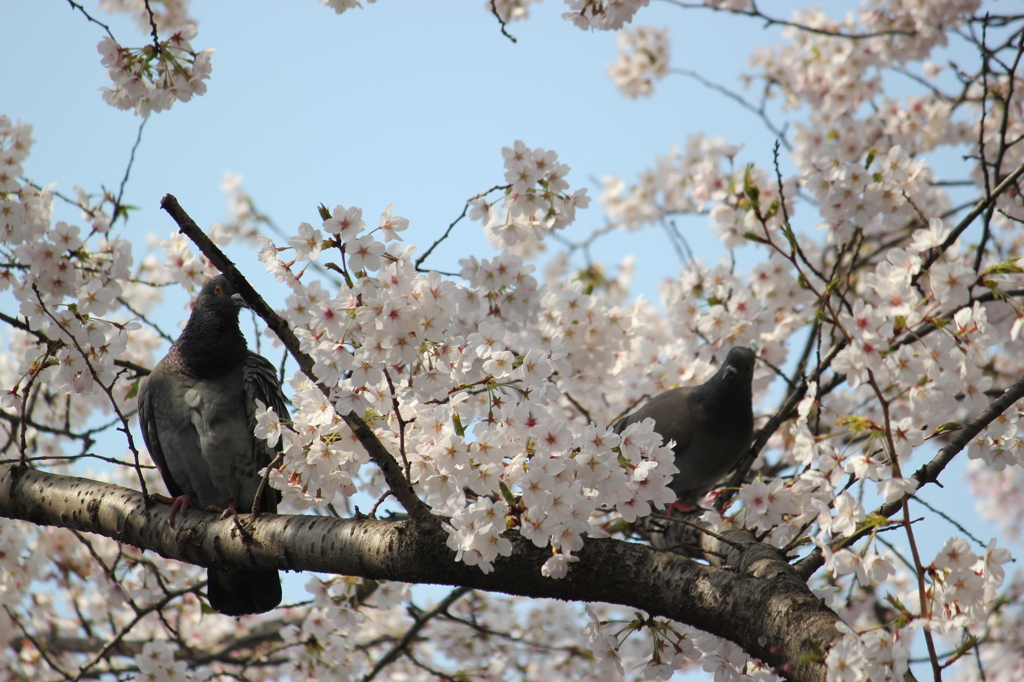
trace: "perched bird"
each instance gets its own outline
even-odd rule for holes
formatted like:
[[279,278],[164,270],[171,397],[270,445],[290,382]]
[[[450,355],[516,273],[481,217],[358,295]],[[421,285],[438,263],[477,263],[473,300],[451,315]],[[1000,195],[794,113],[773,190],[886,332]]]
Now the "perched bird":
[[[256,399],[271,407],[282,418],[287,416],[287,403],[272,363],[248,349],[238,321],[239,309],[247,306],[226,277],[219,275],[204,284],[185,327],[166,355],[142,384],[137,398],[143,437],[173,499],[169,522],[177,512],[190,506],[223,510],[225,514],[252,510],[262,477],[258,472],[271,463],[276,451],[254,437]],[[235,616],[269,611],[281,602],[281,586],[277,570],[208,568],[208,598],[213,609],[223,614]],[[259,511],[276,512],[281,493],[267,486],[259,505]]]
[[674,440],[675,464],[679,470],[669,487],[677,494],[679,508],[688,510],[726,474],[734,468],[751,446],[753,431],[752,396],[751,385],[756,354],[748,348],[733,347],[714,376],[700,386],[675,388],[655,396],[636,412],[618,421],[613,428],[619,434],[629,425],[651,418],[655,421],[655,430],[665,442]]

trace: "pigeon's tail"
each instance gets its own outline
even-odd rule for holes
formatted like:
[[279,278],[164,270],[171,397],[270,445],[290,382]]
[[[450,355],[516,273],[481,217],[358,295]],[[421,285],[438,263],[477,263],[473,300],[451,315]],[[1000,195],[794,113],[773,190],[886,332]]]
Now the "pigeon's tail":
[[280,578],[277,570],[248,569],[240,570],[226,570],[209,568],[208,573],[208,582],[207,593],[211,608],[224,615],[237,616],[267,612],[279,605],[282,598]]

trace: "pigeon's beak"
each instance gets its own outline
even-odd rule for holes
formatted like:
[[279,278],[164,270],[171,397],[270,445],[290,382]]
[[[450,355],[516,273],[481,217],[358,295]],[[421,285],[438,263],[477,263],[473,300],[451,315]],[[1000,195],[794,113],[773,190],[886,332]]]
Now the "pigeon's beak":
[[231,296],[232,302],[239,308],[249,308],[249,306],[242,297],[240,293],[236,293]]
[[726,372],[730,375],[735,375],[739,372],[738,371],[735,366],[730,365],[725,368]]

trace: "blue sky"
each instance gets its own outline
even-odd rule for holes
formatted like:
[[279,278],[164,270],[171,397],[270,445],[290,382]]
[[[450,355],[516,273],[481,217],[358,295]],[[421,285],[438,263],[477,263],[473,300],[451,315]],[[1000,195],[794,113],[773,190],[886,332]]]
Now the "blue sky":
[[[127,197],[140,208],[131,221],[132,231],[168,234],[175,226],[157,207],[163,194],[171,191],[201,226],[227,217],[220,183],[225,171],[239,172],[261,209],[288,230],[303,220],[315,223],[317,203],[358,205],[373,219],[390,203],[412,223],[405,239],[425,247],[458,215],[466,198],[502,181],[501,149],[516,140],[558,151],[561,162],[571,165],[570,184],[598,193],[597,179],[614,172],[627,179],[697,130],[747,143],[740,160],[768,161],[773,140],[756,119],[693,81],[674,77],[659,85],[655,98],[633,101],[619,95],[605,73],[616,54],[613,34],[582,32],[558,17],[565,5],[550,1],[534,7],[532,19],[510,25],[516,45],[501,35],[496,20],[477,1],[399,2],[384,0],[339,16],[315,2],[293,3],[287,11],[271,2],[194,3],[200,33],[192,45],[217,48],[208,94],[150,118],[128,186]],[[8,65],[5,91],[24,93],[0,106],[10,116],[34,124],[36,144],[25,169],[30,178],[68,192],[77,184],[91,191],[119,185],[140,119],[107,106],[99,96],[107,77],[95,49],[103,31],[57,0],[28,3],[7,1],[5,12],[19,30],[6,35],[0,57]],[[747,57],[743,47],[778,34],[753,22],[658,5],[641,12],[636,23],[673,24],[673,63],[734,86]],[[679,271],[674,255],[665,260],[667,242],[657,230],[610,238],[607,253],[636,252],[642,269],[637,286],[654,296],[652,284]],[[465,254],[492,252],[478,227],[466,224],[458,229],[456,243],[432,257],[436,268],[451,271]],[[125,18],[101,16],[124,46],[141,46],[146,38]],[[583,214],[570,234],[583,235],[604,222],[594,207]],[[723,255],[717,246],[691,234],[691,246],[712,261]]]
[[[176,227],[159,208],[160,198],[169,191],[202,227],[227,218],[225,197],[219,187],[225,172],[240,173],[260,209],[288,231],[304,220],[317,225],[317,204],[360,206],[371,224],[389,203],[412,223],[403,238],[424,250],[458,216],[466,199],[504,180],[500,149],[521,138],[528,146],[554,149],[571,169],[571,188],[587,187],[595,201],[565,236],[579,239],[605,222],[597,205],[598,178],[614,172],[627,181],[697,130],[744,146],[736,162],[770,165],[774,137],[756,117],[692,80],[673,76],[658,84],[653,99],[629,100],[619,94],[605,73],[618,48],[613,34],[583,32],[559,18],[566,6],[555,0],[531,6],[532,19],[508,25],[518,43],[505,39],[481,0],[383,1],[339,15],[315,2],[219,1],[193,3],[192,13],[200,22],[194,48],[216,47],[208,94],[150,118],[127,186],[126,201],[138,207],[127,228],[142,258],[149,232],[166,238]],[[70,195],[75,184],[93,193],[120,185],[140,119],[105,105],[98,89],[108,83],[96,47],[104,32],[60,0],[0,0],[6,30],[0,48],[4,74],[0,113],[33,124],[36,142],[25,168],[26,176]],[[754,20],[658,4],[640,11],[634,23],[671,27],[673,67],[691,69],[735,90],[752,46],[778,42],[781,31]],[[657,283],[678,273],[681,264],[659,228],[609,235],[599,243],[595,256],[614,264],[624,253],[636,254],[635,293],[657,301]],[[465,221],[427,265],[456,273],[460,257],[493,254],[478,224]],[[232,249],[233,259],[273,303],[280,305],[287,291],[267,276],[249,248]],[[680,222],[697,257],[712,263],[726,255],[700,218]],[[128,18],[100,15],[93,2],[87,9],[109,25],[122,46],[142,46],[147,39]],[[172,334],[188,297],[172,289],[158,321]],[[770,2],[774,15],[786,17],[796,2]],[[58,205],[57,216],[79,223],[78,212]],[[944,476],[944,483],[956,485],[962,461]],[[971,524],[986,541],[992,531],[980,522]],[[940,524],[937,542],[955,532]],[[794,169],[784,158],[784,173]]]

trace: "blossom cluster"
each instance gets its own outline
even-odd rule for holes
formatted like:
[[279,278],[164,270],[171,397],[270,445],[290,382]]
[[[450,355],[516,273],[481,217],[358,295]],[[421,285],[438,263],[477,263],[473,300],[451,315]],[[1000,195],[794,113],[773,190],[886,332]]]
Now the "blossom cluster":
[[134,109],[137,115],[144,117],[169,109],[176,101],[187,102],[195,95],[204,95],[212,69],[211,59],[214,49],[207,49],[196,52],[189,42],[197,36],[195,24],[187,24],[168,31],[169,37],[154,44],[135,49],[122,47],[109,36],[100,41],[97,49],[102,56],[101,62],[107,70],[114,87],[103,89],[103,99],[110,105],[123,110]]
[[[727,202],[734,194],[737,182],[742,182],[741,173],[730,166],[741,148],[719,139],[709,139],[698,133],[688,138],[684,151],[674,147],[667,156],[656,158],[654,167],[642,173],[636,183],[630,187],[616,175],[603,178],[604,187],[600,197],[603,210],[617,226],[630,230],[637,230],[671,214],[698,212],[708,209],[712,211],[714,229],[720,237],[725,236],[724,244],[730,249],[744,243],[743,233],[750,230],[739,218],[742,214],[732,210]],[[768,193],[765,198],[776,198],[768,182],[757,182]],[[786,192],[786,201],[792,201],[792,193]]]
[[[83,216],[93,223],[85,234],[80,226],[51,220],[51,193],[20,182],[21,165],[32,147],[31,126],[13,123],[5,116],[0,116],[0,165],[3,188],[0,194],[0,246],[7,262],[33,264],[25,268],[5,268],[0,277],[0,291],[12,292],[28,330],[40,331],[55,342],[47,347],[27,333],[14,331],[11,350],[13,376],[4,377],[4,406],[17,412],[24,406],[26,388],[37,381],[55,394],[70,393],[87,395],[114,388],[119,371],[114,362],[129,355],[129,333],[139,329],[138,323],[125,316],[107,317],[121,306],[117,301],[124,291],[121,282],[133,277],[131,245],[124,239],[107,237],[111,219],[82,194]],[[91,410],[80,405],[74,423],[79,424]],[[121,398],[129,390],[123,383],[118,389]],[[54,404],[55,414],[64,414],[63,408]]]
[[570,11],[563,14],[563,18],[570,21],[579,28],[585,30],[619,30],[627,23],[631,23],[633,17],[639,9],[650,4],[650,0],[565,0],[565,4],[569,6]]
[[152,0],[100,0],[99,5],[102,10],[109,13],[126,13],[132,16],[140,30],[149,34],[154,24],[158,32],[165,32],[169,29],[180,26],[198,23],[188,14],[188,0],[161,0],[157,2]]
[[[314,361],[314,375],[330,392],[330,399],[300,374],[293,379],[295,414],[292,429],[280,429],[280,416],[260,410],[257,434],[273,442],[284,439],[285,465],[272,479],[294,504],[325,506],[355,492],[367,455],[341,417],[350,412],[369,415],[378,437],[403,465],[416,492],[439,514],[448,518],[449,543],[459,559],[488,571],[496,557],[511,552],[511,543],[501,535],[511,525],[540,547],[552,547],[553,556],[542,570],[553,577],[564,576],[598,506],[609,506],[630,522],[673,501],[667,483],[675,470],[670,449],[661,443],[650,422],[630,428],[620,436],[607,427],[566,420],[552,375],[593,375],[593,361],[614,362],[614,352],[581,356],[573,335],[554,332],[555,327],[580,331],[579,343],[596,341],[574,317],[579,312],[608,324],[598,298],[571,293],[577,305],[566,305],[560,297],[540,297],[531,266],[508,252],[493,259],[463,259],[462,285],[416,269],[411,251],[397,244],[409,222],[386,209],[377,228],[367,233],[360,208],[337,206],[331,211],[323,210],[321,230],[304,223],[285,248],[263,238],[260,256],[269,271],[292,289],[284,314]],[[567,185],[561,177],[566,171],[553,154],[517,146],[504,151],[509,174],[516,174],[505,203],[508,215],[519,216],[535,202],[533,185],[543,183],[550,204]],[[315,281],[307,286],[292,270],[335,257],[345,281],[328,293]],[[553,333],[537,338],[530,325],[539,315],[550,322]],[[572,198],[551,219],[559,227],[572,219]],[[294,251],[294,260],[282,260],[283,249]],[[608,338],[621,344],[622,332]]]
[[[962,231],[929,152],[970,144],[974,188],[983,197],[1023,160],[1020,81],[989,69],[952,98],[933,88],[900,99],[887,96],[886,72],[925,58],[980,5],[974,0],[934,4],[874,0],[840,22],[815,9],[795,14],[780,46],[755,53],[752,78],[799,120],[784,131],[796,174],[739,164],[740,146],[697,135],[659,159],[632,184],[607,178],[600,199],[611,227],[635,231],[675,214],[702,213],[725,249],[748,247],[759,260],[747,273],[730,260],[711,265],[692,260],[662,288],[659,303],[628,299],[628,274],[611,281],[597,265],[574,272],[569,251],[553,254],[541,282],[532,261],[552,232],[564,237],[589,196],[570,187],[556,153],[517,142],[503,150],[506,184],[470,201],[468,216],[481,222],[498,254],[463,258],[457,278],[427,270],[403,238],[410,224],[389,205],[370,225],[357,206],[326,208],[279,244],[258,234],[263,220],[235,177],[226,180],[231,220],[210,230],[215,242],[256,241],[260,259],[289,293],[281,311],[313,362],[314,381],[297,371],[290,380],[294,414],[280,415],[260,405],[255,435],[284,448],[284,463],[269,474],[288,511],[334,512],[361,494],[383,499],[388,485],[344,417],[360,416],[442,524],[455,558],[486,572],[513,549],[509,529],[551,554],[536,571],[556,581],[576,571],[586,536],[615,535],[672,502],[673,454],[647,421],[615,433],[616,420],[653,394],[707,380],[732,345],[757,349],[753,387],[758,427],[790,400],[794,405],[757,455],[753,477],[699,519],[711,531],[748,530],[760,540],[825,567],[810,586],[838,614],[841,637],[822,658],[831,680],[901,679],[920,649],[919,633],[976,649],[988,680],[1019,675],[1024,583],[1004,574],[1011,555],[995,541],[938,537],[942,549],[902,552],[899,542],[923,546],[914,518],[922,465],[945,466],[935,451],[952,447],[965,424],[981,426],[964,451],[981,508],[1013,538],[1023,517],[1024,422],[1020,400],[990,420],[991,399],[1024,375],[1024,310],[1017,299],[1024,284],[1024,207],[1016,190],[997,196],[980,234]],[[194,290],[215,271],[179,234],[151,244],[166,255],[139,259],[114,228],[117,207],[76,189],[80,220],[54,220],[51,193],[21,180],[32,128],[0,116],[0,291],[19,305],[0,359],[0,402],[9,456],[59,472],[84,473],[70,464],[91,450],[97,414],[127,431],[139,377],[167,338],[146,320],[166,284]],[[311,603],[274,613],[284,664],[263,667],[260,674],[307,680],[361,678],[406,632],[422,633],[389,672],[420,680],[428,661],[452,662],[482,678],[663,678],[697,663],[718,679],[773,679],[773,673],[733,644],[686,626],[595,603],[585,613],[551,602],[524,609],[509,599],[474,592],[421,622],[410,586],[340,577],[310,580]],[[259,619],[198,618],[197,569],[100,538],[12,523],[0,527],[0,641],[21,642],[2,659],[21,678],[40,679],[49,666],[76,669],[74,654],[46,654],[28,634],[73,633],[142,644],[132,658],[149,680],[238,676],[233,661],[190,669],[179,658],[258,629]],[[108,38],[100,46],[115,85],[107,100],[145,115],[204,91],[211,51],[192,52],[192,27],[155,46],[125,51]],[[619,34],[623,50],[610,75],[627,95],[647,94],[667,69],[668,33],[639,28]],[[621,29],[646,0],[569,0],[571,21],[584,28]],[[145,451],[121,459],[113,452],[90,477],[161,490]],[[507,1],[492,7],[503,21],[525,17],[527,2]],[[714,10],[757,12],[749,2],[708,0]],[[904,508],[887,519],[871,510],[882,505]],[[326,0],[339,13],[358,3]]]
[[507,186],[500,206],[486,200],[487,193],[470,201],[470,219],[483,222],[489,239],[496,247],[513,252],[524,257],[536,254],[542,247],[543,240],[552,232],[563,229],[575,220],[577,208],[584,209],[589,206],[590,199],[585,188],[568,193],[569,185],[565,178],[570,170],[570,166],[558,162],[557,152],[541,148],[530,149],[519,139],[510,147],[502,148]]
[[670,42],[667,29],[655,29],[651,27],[643,26],[632,30],[624,29],[619,32],[616,37],[619,44],[619,50],[616,61],[609,64],[609,76],[620,92],[629,97],[634,98],[653,95],[654,81],[662,79],[668,74],[670,54]]
[[[981,557],[970,550],[968,542],[962,538],[955,537],[948,540],[928,568],[932,578],[926,592],[932,603],[927,611],[932,614],[925,626],[936,632],[956,634],[985,624],[990,606],[996,599],[1005,578],[1004,565],[1012,559],[1008,550],[996,548],[994,539]],[[900,630],[892,634],[882,628],[859,632],[842,622],[838,626],[843,636],[829,652],[827,658],[829,678],[837,680],[887,679],[903,677],[909,669],[911,639],[909,630]],[[921,609],[917,588],[913,586],[905,596],[893,601],[912,613]]]
[[[928,590],[922,605],[916,582],[900,581],[894,554],[877,545],[873,533],[858,549],[838,548],[872,523],[865,500],[843,489],[859,481],[880,501],[895,502],[915,493],[918,484],[908,476],[921,462],[927,439],[984,411],[995,389],[1019,378],[1021,312],[1001,294],[1021,282],[1020,230],[1008,224],[1024,215],[1016,192],[997,198],[1004,231],[993,236],[995,247],[981,256],[968,249],[944,218],[953,206],[923,155],[940,147],[979,141],[977,119],[954,119],[951,100],[935,93],[895,100],[884,96],[880,70],[924,53],[935,44],[933,31],[847,41],[826,34],[881,29],[876,8],[871,23],[834,22],[816,10],[803,10],[793,20],[817,30],[786,29],[787,45],[758,51],[752,62],[769,91],[780,93],[787,107],[809,106],[808,121],[797,123],[792,155],[800,173],[779,183],[758,167],[731,168],[740,148],[694,136],[684,151],[674,150],[631,185],[608,177],[601,199],[607,214],[621,228],[635,230],[673,214],[709,212],[712,228],[728,249],[751,243],[766,254],[751,276],[752,298],[734,303],[739,287],[727,285],[702,297],[704,284],[715,277],[693,277],[683,288],[698,294],[665,300],[669,315],[694,310],[700,332],[735,324],[760,306],[776,309],[780,346],[765,343],[770,325],[753,325],[750,342],[765,344],[760,355],[782,366],[786,341],[814,315],[836,351],[823,378],[809,382],[796,419],[769,442],[766,454],[797,467],[792,477],[759,479],[742,487],[738,504],[722,517],[709,512],[707,521],[725,528],[745,526],[779,547],[791,548],[808,528],[833,580],[852,575],[864,590],[888,581],[904,585],[897,598],[908,607],[909,620],[939,632],[983,627],[973,618],[991,608],[1003,577],[980,569],[927,579]],[[1020,407],[1013,407],[990,424],[967,448],[967,457],[978,461],[974,479],[1008,492],[996,516],[1006,520],[1006,502],[1020,499],[1011,486],[1021,463]],[[902,674],[912,636],[903,630],[888,644],[902,642],[900,651],[884,653],[870,636],[840,644],[830,658],[831,672],[843,679],[842,666],[852,666],[849,680]],[[795,231],[797,187],[811,195],[825,239],[814,239]],[[988,159],[1004,152],[1009,169],[1021,161],[991,121],[982,128]],[[842,284],[852,239],[872,245],[872,257],[858,266],[857,276]],[[953,26],[971,6],[923,10],[936,25]],[[861,610],[839,612],[870,631],[870,621]],[[819,393],[830,377],[846,388]],[[1003,130],[1020,131],[1021,122],[1011,117]],[[891,26],[906,25],[891,6]],[[1005,562],[1005,551],[990,544],[989,551]],[[984,97],[979,87],[970,85],[971,97]],[[783,286],[762,277],[785,277]],[[974,182],[983,187],[984,175],[976,172]]]

